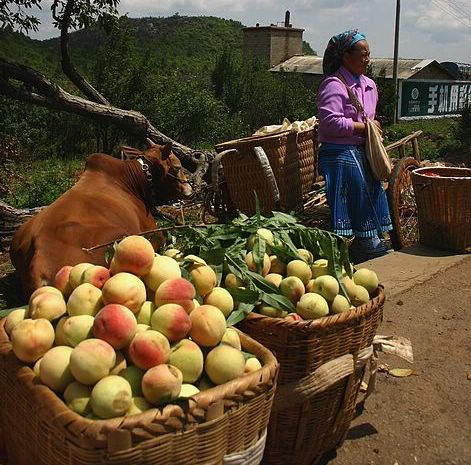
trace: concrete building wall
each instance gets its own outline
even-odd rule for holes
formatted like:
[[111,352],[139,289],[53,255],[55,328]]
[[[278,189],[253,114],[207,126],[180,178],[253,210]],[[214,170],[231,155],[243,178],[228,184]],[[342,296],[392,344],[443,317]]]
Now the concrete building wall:
[[298,29],[287,27],[270,26],[268,27],[260,27],[244,28],[243,33],[243,49],[245,58],[256,58],[267,62],[267,66],[272,67],[282,62],[295,55],[302,54],[302,39],[303,29]]

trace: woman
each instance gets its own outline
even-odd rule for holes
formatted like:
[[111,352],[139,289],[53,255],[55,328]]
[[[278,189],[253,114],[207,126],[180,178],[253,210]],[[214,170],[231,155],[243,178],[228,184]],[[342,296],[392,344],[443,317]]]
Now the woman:
[[321,144],[318,161],[320,174],[324,176],[326,183],[327,199],[331,212],[334,232],[344,236],[355,236],[350,248],[350,255],[353,262],[357,263],[386,254],[387,250],[381,242],[378,236],[392,228],[387,201],[381,182],[374,179],[365,156],[364,148],[365,140],[365,124],[362,116],[356,109],[348,94],[346,86],[350,87],[361,103],[368,117],[374,121],[378,95],[376,86],[373,80],[365,76],[369,62],[370,51],[365,35],[352,29],[331,38],[324,54],[323,63],[324,79],[319,87],[317,99],[319,120],[319,140]]

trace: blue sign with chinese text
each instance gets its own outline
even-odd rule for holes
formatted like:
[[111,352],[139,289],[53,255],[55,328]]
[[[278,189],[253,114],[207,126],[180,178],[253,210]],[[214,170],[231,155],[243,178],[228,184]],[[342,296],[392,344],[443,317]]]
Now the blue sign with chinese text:
[[471,81],[441,81],[419,80],[405,80],[399,82],[399,95],[398,110],[399,118],[409,118],[436,117],[454,115],[459,115],[462,109],[471,105]]

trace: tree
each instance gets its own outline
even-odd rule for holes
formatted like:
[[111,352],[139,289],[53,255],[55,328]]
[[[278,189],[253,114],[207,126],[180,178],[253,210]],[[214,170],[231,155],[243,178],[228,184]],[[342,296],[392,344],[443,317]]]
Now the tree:
[[[199,183],[211,160],[213,154],[194,150],[173,140],[155,128],[145,116],[137,111],[127,110],[114,106],[89,82],[79,73],[71,60],[69,42],[69,30],[95,25],[109,32],[113,28],[118,18],[117,6],[120,0],[53,0],[51,10],[54,26],[60,30],[61,38],[61,63],[63,72],[84,97],[68,92],[36,70],[0,58],[0,93],[14,99],[57,110],[64,111],[114,125],[135,136],[150,143],[161,143],[172,142],[174,151],[182,160],[186,167],[195,172],[194,181]],[[0,15],[1,27],[22,31],[37,30],[39,20],[29,11],[34,7],[41,7],[46,3],[41,0],[19,0],[0,2]]]

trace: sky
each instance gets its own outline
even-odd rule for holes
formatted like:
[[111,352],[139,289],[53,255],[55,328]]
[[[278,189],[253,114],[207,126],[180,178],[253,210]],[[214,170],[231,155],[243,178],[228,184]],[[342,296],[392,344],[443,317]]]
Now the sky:
[[[303,37],[319,55],[322,55],[328,41],[331,36],[348,29],[355,28],[366,34],[370,47],[372,57],[393,57],[396,1],[391,0],[214,0],[126,0],[120,2],[119,11],[131,17],[156,16],[170,16],[176,13],[188,16],[213,16],[240,21],[244,26],[254,26],[258,22],[261,26],[284,22],[285,10],[290,10],[292,27],[305,29]],[[420,58],[471,63],[471,0],[402,0],[401,4],[399,44],[399,56],[403,58]],[[57,36],[57,32],[52,26],[50,18],[49,1],[45,1],[42,12],[38,15],[42,22],[39,32],[30,34],[32,38],[42,39]]]

